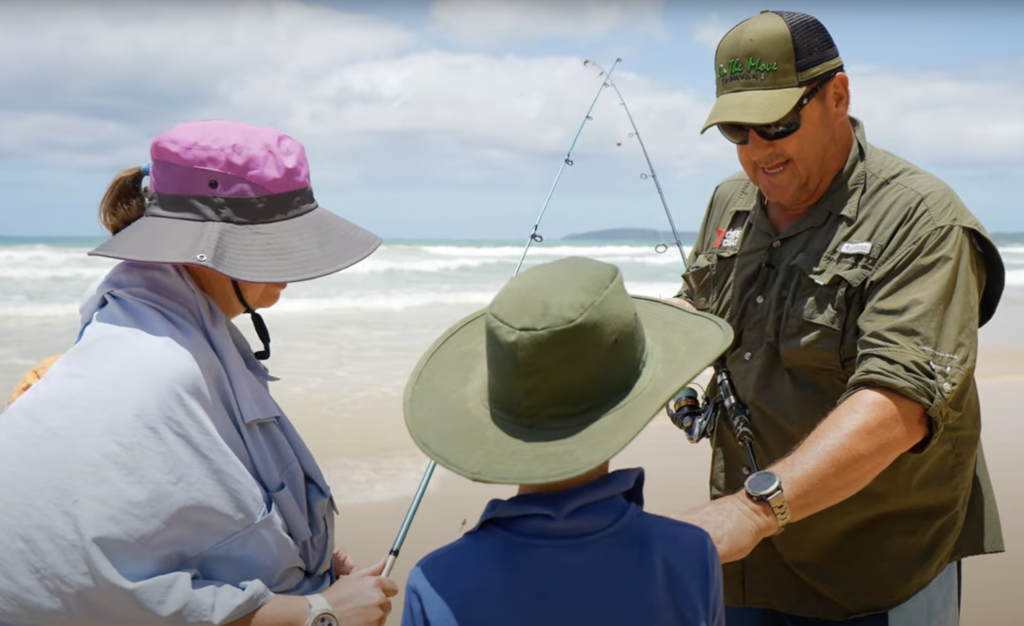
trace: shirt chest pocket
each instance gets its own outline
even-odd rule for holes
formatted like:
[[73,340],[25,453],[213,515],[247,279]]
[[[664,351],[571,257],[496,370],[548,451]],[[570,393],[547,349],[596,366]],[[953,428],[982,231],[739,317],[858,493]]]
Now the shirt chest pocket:
[[731,298],[723,297],[732,290],[733,274],[738,247],[711,250],[700,254],[682,276],[692,294],[694,303],[699,310],[709,312],[725,318],[728,312],[721,309],[729,304]]
[[786,369],[844,374],[851,370],[856,357],[857,331],[856,319],[860,307],[861,287],[873,269],[875,260],[867,255],[828,256],[816,258],[801,254],[792,261],[789,273],[788,298],[782,312],[783,318],[780,330],[779,347],[782,364]]

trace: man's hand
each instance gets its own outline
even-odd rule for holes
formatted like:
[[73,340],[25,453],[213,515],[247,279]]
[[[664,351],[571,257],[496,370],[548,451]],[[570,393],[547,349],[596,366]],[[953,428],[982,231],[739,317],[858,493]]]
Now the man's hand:
[[741,492],[712,501],[671,516],[677,520],[695,525],[708,532],[718,551],[720,561],[724,563],[741,560],[749,554],[761,540],[774,534],[778,528],[778,523],[767,504],[755,502]]
[[687,309],[695,311],[697,310],[693,304],[686,300],[678,297],[674,297],[667,300],[672,303]]
[[[889,390],[865,388],[856,392],[845,400],[790,454],[768,468],[780,477],[789,507],[791,524],[845,500],[865,487],[896,459],[929,434],[929,419],[922,406]],[[677,514],[673,518],[699,526],[709,533],[719,551],[721,562],[740,560],[751,552],[760,540],[777,532],[777,522],[767,503],[756,502],[740,492]]]
[[49,368],[58,360],[61,355],[59,354],[48,357],[27,372],[21,380],[15,387],[11,395],[7,400],[7,404],[10,405],[27,390],[40,380]]
[[332,554],[332,565],[335,576],[339,577],[348,575],[352,572],[357,569],[356,563],[343,547],[337,547]]
[[374,565],[366,568],[356,569],[341,577],[322,594],[332,607],[338,617],[338,621],[346,626],[382,626],[392,609],[391,598],[398,593],[397,583],[388,578],[380,577],[387,559],[383,559]]

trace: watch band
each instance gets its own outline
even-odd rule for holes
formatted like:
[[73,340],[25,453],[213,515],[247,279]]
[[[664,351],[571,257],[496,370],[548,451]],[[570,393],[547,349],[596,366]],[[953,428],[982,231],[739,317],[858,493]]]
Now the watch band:
[[310,613],[305,626],[338,626],[338,619],[334,612],[332,607],[321,594],[314,594],[305,596],[310,608]]
[[748,496],[756,501],[762,501],[768,504],[778,523],[778,529],[774,534],[778,536],[790,522],[790,511],[781,481],[778,476],[769,470],[762,470],[750,475],[744,483],[744,489]]
[[790,513],[787,500],[781,488],[764,498],[764,499],[770,506],[777,520],[779,527],[775,535],[780,534],[790,521]]

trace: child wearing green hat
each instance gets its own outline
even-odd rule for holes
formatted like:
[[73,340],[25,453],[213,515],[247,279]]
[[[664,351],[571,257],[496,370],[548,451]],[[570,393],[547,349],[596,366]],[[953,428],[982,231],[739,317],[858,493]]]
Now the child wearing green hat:
[[617,266],[590,259],[568,258],[530,268],[512,279],[486,308],[462,320],[436,340],[413,371],[405,391],[405,421],[415,443],[438,464],[473,481],[520,485],[515,498],[490,501],[477,525],[458,540],[424,557],[410,573],[402,622],[406,626],[505,626],[661,624],[724,625],[720,561],[709,535],[698,527],[643,512],[643,468],[609,471],[609,460],[626,446],[681,388],[719,357],[733,340],[732,328],[719,318],[683,309],[665,301],[628,295]]

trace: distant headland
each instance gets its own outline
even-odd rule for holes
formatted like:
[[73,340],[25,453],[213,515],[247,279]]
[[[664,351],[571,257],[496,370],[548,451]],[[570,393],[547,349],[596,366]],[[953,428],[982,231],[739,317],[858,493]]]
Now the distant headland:
[[[666,231],[654,229],[626,228],[614,228],[569,234],[561,238],[562,241],[585,242],[589,241],[612,242],[649,242],[657,239],[667,243],[675,241],[671,231]],[[682,230],[679,234],[681,242],[686,243],[695,241],[696,233]]]

